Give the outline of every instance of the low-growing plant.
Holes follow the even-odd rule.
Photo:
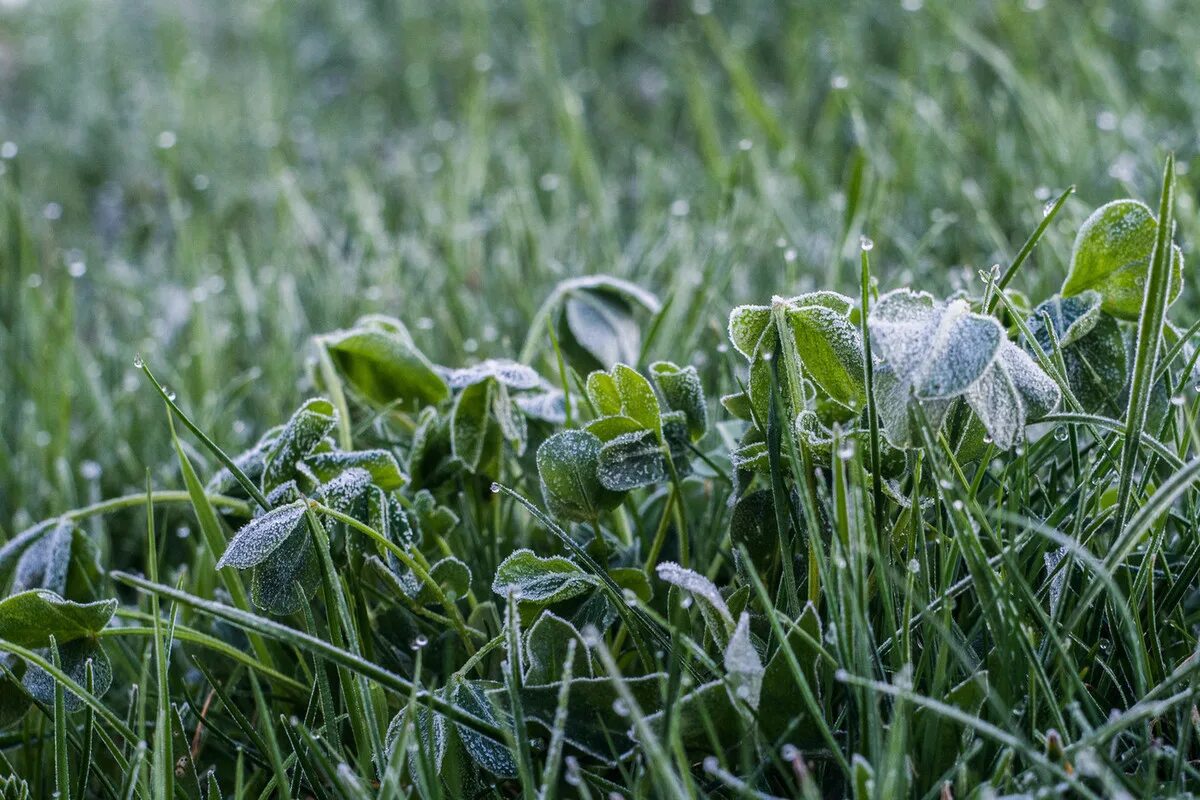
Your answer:
[[[456,369],[432,362],[400,320],[376,316],[314,339],[309,374],[318,394],[242,454],[227,456],[138,361],[165,404],[184,488],[105,500],[34,526],[0,548],[0,648],[4,653],[0,726],[27,740],[7,765],[24,780],[62,796],[242,797],[721,796],[981,797],[1039,792],[1098,797],[1194,784],[1196,513],[1195,408],[1186,407],[1199,352],[1166,314],[1183,287],[1183,252],[1172,243],[1173,164],[1168,161],[1158,213],[1131,199],[1100,207],[1080,229],[1061,293],[1034,302],[1010,287],[1067,196],[1063,195],[1008,269],[980,272],[981,291],[942,298],[901,286],[879,293],[864,245],[858,296],[822,290],[734,308],[727,326],[735,357],[718,413],[698,367],[648,359],[663,306],[642,289],[606,276],[564,282],[534,320],[521,362],[494,358]],[[85,527],[92,516],[145,509],[145,575],[108,563]],[[183,541],[163,535],[182,502],[202,535]],[[3,797],[29,795],[16,777],[0,786]]]

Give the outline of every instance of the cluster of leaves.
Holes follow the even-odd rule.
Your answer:
[[[710,793],[887,796],[949,789],[989,792],[1060,780],[1084,795],[1103,793],[1144,764],[1140,753],[1106,763],[1097,756],[1095,709],[1128,708],[1136,720],[1154,668],[1133,655],[1086,686],[1057,626],[1067,613],[1112,637],[1126,634],[1126,609],[1092,610],[1098,587],[1064,602],[1075,560],[1093,567],[1090,537],[1127,556],[1187,483],[1179,458],[1150,435],[1155,458],[1135,477],[1139,449],[1126,447],[1119,472],[1108,436],[1140,418],[1131,440],[1168,424],[1166,397],[1192,372],[1197,353],[1164,318],[1182,283],[1183,256],[1146,206],[1125,200],[1100,208],[1081,229],[1061,293],[1036,305],[1006,286],[1015,272],[983,275],[984,292],[942,299],[903,288],[876,296],[865,257],[859,298],[824,290],[732,310],[728,338],[745,362],[737,391],[720,398],[730,418],[715,424],[698,368],[645,359],[644,317],[662,310],[655,297],[605,276],[564,283],[542,308],[521,362],[491,358],[461,369],[433,364],[400,320],[376,316],[315,340],[310,377],[322,394],[232,459],[211,443],[155,381],[169,408],[222,464],[203,486],[182,443],[174,441],[203,546],[172,585],[159,581],[154,511],[149,512],[148,577],[101,569],[78,512],[38,525],[0,548],[0,577],[10,588],[0,607],[0,727],[16,726],[35,706],[56,721],[55,764],[68,753],[67,714],[108,708],[114,669],[99,640],[125,637],[110,587],[131,586],[151,598],[149,635],[158,701],[151,772],[158,792],[212,800],[233,764],[236,794],[335,797],[469,797],[520,790],[528,797],[588,791],[671,797]],[[1042,750],[1029,741],[1028,688],[1049,695],[1062,686],[1082,707],[1075,751],[1047,732]],[[1025,529],[1002,541],[984,500],[1017,506],[1056,546],[1047,553]],[[112,712],[103,744],[128,772],[146,755]],[[125,787],[90,762],[76,785],[116,796]],[[546,331],[553,381],[529,366]],[[1123,481],[1115,504],[1093,476],[1113,473]],[[1020,565],[1044,565],[1044,583],[1029,586]],[[179,668],[175,642],[187,643],[195,669]],[[1147,511],[1131,518],[1126,503],[1145,494]],[[999,589],[999,568],[1016,582],[1012,597]],[[1162,665],[1179,656],[1171,642],[1159,644]],[[1166,594],[1178,606],[1182,583],[1170,578]],[[969,590],[980,601],[954,608],[953,598]],[[70,790],[70,768],[60,768],[55,787]],[[201,781],[202,739],[214,754]],[[1152,574],[1128,587],[1140,599]],[[1067,453],[1056,426],[1071,424]],[[1141,309],[1156,300],[1157,323]]]

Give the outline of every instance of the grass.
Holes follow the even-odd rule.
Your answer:
[[[1190,263],[1200,231],[1193,178],[1198,38],[1185,2],[1079,8],[1061,4],[705,4],[379,3],[221,3],[201,10],[156,2],[60,0],[0,11],[0,218],[0,575],[13,603],[38,603],[20,588],[51,587],[68,602],[35,609],[77,620],[51,643],[22,627],[0,636],[7,672],[0,689],[0,770],[23,779],[33,797],[236,797],[685,796],[1173,796],[1196,790],[1197,406],[1192,368],[1197,286],[1189,268],[1173,303],[1166,244],[1174,239]],[[1003,323],[1062,401],[1012,446],[968,439],[981,408],[958,401],[940,426],[931,402],[911,408],[909,450],[891,447],[899,424],[877,400],[895,370],[866,319],[773,305],[766,350],[741,355],[725,325],[735,305],[834,289],[875,312],[893,288],[965,294]],[[1076,232],[1097,206],[1121,197],[1143,198],[1160,220],[1133,317],[1106,306],[1131,391],[1097,401],[1077,365],[1113,366],[1028,307],[1053,298],[1070,268]],[[422,356],[449,369],[522,354],[542,387],[531,392],[521,375],[447,378],[409,359],[386,378],[330,343],[375,312],[402,319]],[[795,390],[825,340],[795,318],[857,330],[863,368],[839,374],[866,402],[853,414],[806,406]],[[654,293],[660,312],[576,283],[542,307],[564,281],[604,272]],[[548,387],[566,388],[567,421],[547,422],[509,409]],[[289,453],[272,468],[236,457],[288,418]],[[611,341],[652,383],[613,373],[611,391],[588,377]],[[616,302],[618,320],[585,330],[562,316],[571,301]],[[373,450],[367,486],[341,454]],[[97,626],[87,604],[116,597],[115,617]],[[750,386],[742,420],[717,401]],[[652,361],[696,367],[672,384]],[[267,531],[255,511],[269,506],[287,525]],[[819,412],[820,429],[786,424],[801,411]],[[692,572],[667,581],[660,567],[675,560]]]

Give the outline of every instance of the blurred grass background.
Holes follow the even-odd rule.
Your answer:
[[[1166,150],[1180,156],[1179,239],[1190,257],[1197,232],[1194,171],[1200,100],[1200,33],[1193,0],[1095,3],[1005,2],[605,2],[338,0],[169,2],[165,0],[0,0],[0,530],[5,536],[37,519],[107,494],[139,490],[148,466],[162,484],[176,485],[163,410],[132,367],[139,351],[221,445],[236,451],[283,418],[306,393],[302,366],[306,338],[375,311],[400,316],[432,358],[453,364],[489,355],[516,355],[543,295],[563,277],[599,271],[628,277],[672,302],[653,356],[687,360],[721,375],[725,320],[731,305],[820,286],[853,289],[860,234],[876,240],[873,263],[884,289],[903,284],[942,291],[971,285],[977,270],[1011,258],[1041,216],[1043,204],[1072,183],[1079,190],[1017,283],[1037,299],[1059,286],[1076,226],[1093,207],[1119,196],[1153,197]],[[1194,305],[1194,277],[1182,301]]]

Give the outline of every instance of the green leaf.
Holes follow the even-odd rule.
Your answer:
[[[112,682],[112,666],[100,642],[92,638],[80,638],[59,646],[60,668],[74,681],[81,686],[86,686],[87,662],[92,662],[93,676],[92,695],[99,697],[106,693]],[[34,664],[28,664],[23,680],[24,687],[36,701],[48,705],[53,704],[56,681],[49,673]],[[73,713],[82,709],[85,705],[83,699],[72,691],[64,688],[64,704],[67,711]]]
[[[666,461],[660,444],[653,431],[643,430],[620,435],[604,444],[600,451],[597,474],[604,487],[612,491],[621,492],[666,481],[668,477]]]
[[[660,305],[655,297],[629,282],[606,276],[591,276],[563,282],[556,288],[555,297],[563,299],[557,323],[558,339],[562,350],[567,359],[583,372],[606,368],[618,362],[634,363],[639,357],[642,342],[641,327],[634,315],[637,306],[651,313],[659,313]]]
[[[763,675],[759,720],[763,733],[772,740],[782,736],[796,717],[807,714],[802,699],[802,692],[783,648],[788,647],[799,664],[801,676],[816,698],[821,696],[820,652],[819,647],[823,634],[822,627],[814,605],[809,603],[788,633],[786,644],[780,646],[768,662]],[[810,725],[802,724],[793,730],[804,744],[814,744],[820,739]]]
[[[1097,209],[1081,226],[1075,241],[1067,277],[1062,288],[1062,295],[1069,297],[1092,289],[1102,296],[1102,310],[1121,319],[1136,320],[1141,313],[1145,288],[1158,227],[1153,211],[1146,205],[1136,200],[1125,199],[1111,202]],[[1174,302],[1182,288],[1183,255],[1178,246],[1173,245],[1167,304]]]
[[[664,360],[650,364],[650,373],[669,410],[682,412],[686,418],[688,433],[693,442],[699,440],[707,430],[708,420],[704,390],[695,366],[680,367],[673,363]]]
[[[467,753],[476,764],[498,777],[514,777],[517,773],[517,766],[508,745],[485,736],[463,725],[455,724],[457,732]],[[494,723],[499,723],[493,703],[485,692],[485,683],[472,681],[458,681],[454,685],[449,698],[453,703],[479,718]]]
[[[588,398],[595,408],[597,413],[606,416],[617,415],[621,414],[621,399],[614,379],[611,374],[598,370],[590,373],[587,378],[585,388]]]
[[[468,386],[460,392],[455,401],[451,417],[450,430],[451,445],[453,456],[471,472],[475,472],[479,467],[486,443],[491,414],[492,398],[496,385],[493,380],[489,379]]]
[[[693,570],[685,568],[674,562],[664,562],[656,566],[656,573],[661,580],[687,591],[700,603],[700,608],[710,632],[718,643],[724,648],[735,629],[735,623],[724,599],[714,583],[708,578]]]
[[[433,564],[429,569],[430,576],[441,588],[447,599],[452,602],[457,598],[466,597],[469,591],[472,577],[471,570],[465,562],[453,556],[447,556]],[[426,605],[437,602],[437,598],[431,587],[426,584],[422,584],[416,598],[417,602]]]
[[[438,403],[450,395],[447,384],[420,350],[415,345],[407,329],[398,320],[379,316],[362,318],[355,328],[324,335],[318,342],[327,349],[333,362],[351,387],[360,395],[376,405],[388,405],[394,403],[425,405]]]
[[[1070,298],[1054,297],[1038,306],[1028,320],[1028,326],[1044,352],[1050,353],[1052,348],[1050,333],[1046,328],[1042,313],[1050,317],[1051,326],[1060,342],[1069,387],[1085,411],[1119,417],[1124,411],[1123,396],[1128,383],[1128,353],[1123,335],[1116,319],[1100,310],[1100,297],[1096,292],[1089,291]]]
[[[756,570],[765,579],[773,574],[779,563],[780,556],[778,523],[774,508],[773,492],[765,489],[749,493],[738,499],[730,517],[730,534],[735,556],[740,558],[738,545],[744,546]],[[765,448],[761,457],[766,459]]]
[[[730,315],[728,329],[729,338],[735,349],[750,361],[772,350],[777,339],[772,320],[772,315],[770,306],[744,305],[733,309]]]
[[[545,685],[560,680],[571,640],[576,641],[574,667],[575,675],[592,676],[592,666],[590,653],[579,631],[568,621],[548,611],[543,611],[526,633],[526,671],[524,678],[525,685]]]
[[[21,647],[34,648],[48,647],[52,635],[61,646],[79,639],[92,637],[105,627],[116,611],[117,603],[116,599],[82,603],[66,600],[50,590],[34,589],[9,596],[0,602],[0,638]]]
[[[800,358],[808,375],[835,401],[848,408],[859,409],[865,404],[865,379],[862,342],[858,326],[850,322],[846,314],[822,305],[788,307],[784,314],[791,327]]]
[[[514,551],[498,566],[492,586],[493,592],[503,597],[515,592],[520,602],[541,605],[548,605],[572,598],[591,590],[598,582],[595,576],[585,572],[569,559],[559,556],[542,558],[526,548]]]
[[[598,478],[597,472],[601,440],[587,431],[570,430],[557,433],[549,438],[539,447],[536,458],[543,496],[551,513],[563,519],[579,521],[595,520],[601,512],[614,508],[621,502],[623,495],[605,488]]]
[[[635,420],[647,429],[661,434],[661,413],[657,398],[648,380],[635,370],[625,364],[617,363],[610,372],[621,403],[621,414]]]
[[[299,529],[305,526],[304,520],[306,505],[304,501],[296,502],[276,508],[250,521],[237,532],[217,564],[218,568],[229,566],[239,569],[252,568],[266,559]]]

